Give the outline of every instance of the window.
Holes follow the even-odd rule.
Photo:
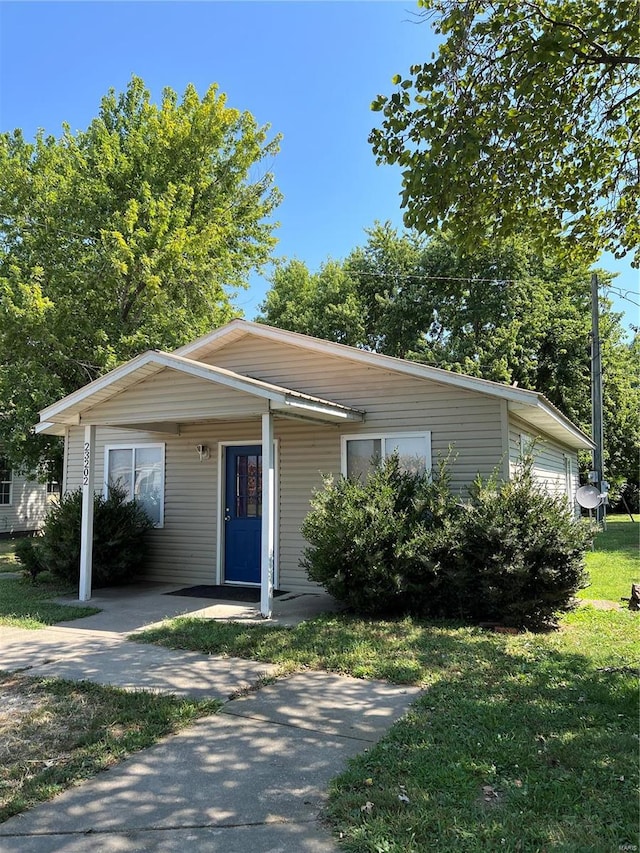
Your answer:
[[[48,480],[46,486],[47,495],[59,495],[61,490],[60,489],[60,485],[58,481],[54,480]]]
[[[0,505],[10,505],[12,496],[12,471],[8,459],[4,456],[0,454]]]
[[[525,433],[520,433],[520,456],[522,460],[533,456],[535,447],[535,440],[529,435]]]
[[[431,450],[430,433],[407,433],[403,434],[381,435],[362,437],[342,437],[342,473],[347,477],[364,479],[373,466],[396,452],[399,457],[401,469],[415,473],[422,473],[431,471]]]
[[[137,446],[113,446],[105,448],[105,475],[106,491],[115,486],[122,488],[130,500],[134,499],[139,502],[157,527],[163,526],[164,502],[164,444],[146,444]]]

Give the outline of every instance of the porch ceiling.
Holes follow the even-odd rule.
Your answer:
[[[221,368],[164,352],[148,351],[41,411],[40,421],[35,428],[36,433],[64,434],[65,427],[82,424],[111,425],[169,433],[178,431],[178,424],[237,417],[257,416],[269,411],[287,416],[332,423],[364,420],[364,413],[353,408],[291,389],[271,384]],[[180,393],[197,387],[199,391],[195,404],[176,403]],[[219,392],[215,397],[201,397],[202,382],[208,383]],[[158,384],[152,403],[143,396],[153,381]],[[166,386],[160,385],[163,373],[172,375]]]

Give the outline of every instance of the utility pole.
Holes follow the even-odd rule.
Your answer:
[[[591,343],[591,365],[592,417],[592,434],[595,447],[593,454],[593,470],[595,474],[595,480],[594,484],[602,495],[603,489],[603,421],[602,372],[601,345],[599,333],[599,313],[598,280],[597,274],[593,273],[591,279],[592,326]],[[596,510],[596,518],[598,522],[603,520],[605,512],[604,504],[600,504]]]

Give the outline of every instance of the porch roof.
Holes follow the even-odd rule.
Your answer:
[[[223,368],[202,363],[179,355],[158,351],[147,351],[42,410],[39,423],[35,427],[35,433],[63,435],[66,427],[85,423],[90,410],[166,370],[174,371],[179,375],[192,377],[253,397],[262,402],[261,412],[267,410],[286,416],[333,423],[364,420],[364,412],[335,402],[245,376]],[[142,419],[137,413],[132,401],[130,425],[163,432],[175,432],[176,426],[160,406],[151,421],[147,412]],[[99,412],[92,412],[91,423],[99,423]],[[223,417],[229,417],[229,412],[225,412]],[[208,418],[216,417],[209,412]],[[246,417],[246,409],[241,412]],[[191,423],[192,417],[185,420]]]

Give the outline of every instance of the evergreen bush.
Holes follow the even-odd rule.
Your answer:
[[[42,562],[41,552],[38,546],[38,540],[32,537],[25,537],[17,540],[15,548],[15,555],[18,561],[34,581],[38,575],[45,571],[45,567]]]
[[[538,629],[552,622],[558,614],[574,607],[574,594],[588,584],[584,565],[584,554],[593,534],[589,524],[575,518],[564,498],[552,498],[533,479],[530,460],[525,460],[516,475],[509,482],[499,482],[494,477],[485,482],[478,478],[471,489],[470,500],[460,527],[458,540],[451,550],[446,573],[456,604],[449,613],[469,621],[496,621],[505,625]]]
[[[312,500],[313,509],[303,523],[302,532],[309,545],[304,551],[301,563],[311,580],[322,584],[328,592],[361,614],[413,612],[425,605],[415,597],[426,594],[432,596],[438,588],[438,561],[434,559],[441,537],[438,533],[457,512],[456,503],[451,494],[444,468],[432,479],[427,474],[414,474],[402,471],[395,454],[375,468],[364,481],[329,477],[325,479],[325,488],[315,494]]]
[[[451,494],[445,464],[433,478],[403,472],[394,456],[373,470],[365,481],[327,478],[324,489],[313,495],[312,508],[301,529],[308,544],[301,562],[311,580],[321,583],[329,593],[362,615],[409,614],[462,619],[469,622],[491,621],[514,627],[539,628],[551,622],[558,614],[571,608],[575,592],[587,584],[583,556],[592,534],[589,525],[574,518],[564,500],[552,498],[535,483],[529,462],[508,482],[475,480],[468,502],[462,506]]]
[[[153,525],[143,508],[135,501],[128,501],[125,492],[116,487],[110,489],[109,496],[94,495],[94,519],[92,573],[92,586],[99,587],[121,584],[134,579],[143,569],[147,548],[146,533]],[[31,553],[16,554],[27,570],[31,565],[38,565],[40,571],[47,570],[60,579],[75,585],[79,581],[82,500],[81,489],[62,496],[51,508],[46,519],[42,536],[31,541]]]

